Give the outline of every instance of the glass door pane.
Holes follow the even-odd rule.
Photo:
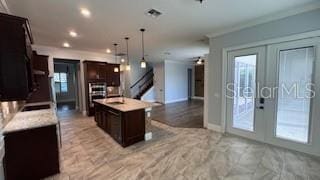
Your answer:
[[[248,55],[244,56],[234,57],[234,90],[233,113],[233,127],[236,128],[249,131],[254,131],[254,108],[255,106],[254,99],[256,83],[256,67],[257,55]]]
[[[313,68],[314,56],[314,48],[312,47],[286,50],[280,51],[279,65],[278,68],[279,72],[278,83],[277,109],[276,126],[276,137],[277,137],[303,143],[309,143],[309,133],[311,105],[312,87]]]

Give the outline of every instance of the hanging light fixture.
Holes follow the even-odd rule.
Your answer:
[[[125,37],[127,50],[127,59],[126,70],[129,71],[130,71],[131,68],[129,62],[129,52],[128,47],[129,49],[128,43],[129,37]]]
[[[115,43],[114,45],[115,49],[115,63],[117,63],[117,45],[119,45]],[[115,67],[114,68],[114,72],[119,72],[119,68],[117,66]]]
[[[144,35],[145,29],[140,29],[140,30],[142,34],[142,58],[140,62],[141,68],[146,68],[146,64],[144,50]]]

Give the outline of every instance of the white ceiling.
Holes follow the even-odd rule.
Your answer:
[[[188,60],[193,57],[201,56],[209,52],[207,35],[216,31],[229,27],[252,21],[258,18],[309,5],[316,1],[310,0],[206,0],[201,4],[194,0],[22,0],[7,0],[8,7],[13,14],[29,18],[35,41],[37,45],[47,45],[57,47],[61,47],[64,41],[68,41],[71,45],[73,49],[105,53],[106,48],[114,49],[112,45],[115,41],[120,44],[121,53],[125,51],[125,42],[123,38],[128,35],[131,38],[129,42],[131,58],[138,59],[141,57],[141,35],[139,31],[141,27],[146,28],[145,40],[147,60],[157,61],[165,59],[176,60]],[[144,14],[149,8],[155,8],[164,14],[155,19],[147,16]],[[87,19],[82,16],[78,10],[82,7],[88,8],[91,12],[91,18]],[[79,38],[71,38],[68,34],[68,30],[74,30],[79,34]],[[171,55],[165,55],[167,51]]]

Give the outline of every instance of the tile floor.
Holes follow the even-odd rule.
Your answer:
[[[241,179],[246,180],[253,179],[276,180],[285,179],[290,180],[295,179],[320,180],[320,160],[314,157],[283,149],[232,136],[225,136],[215,132],[206,129],[180,128],[173,128],[155,121],[152,122],[153,140],[145,142],[141,142],[124,149],[116,143],[106,134],[95,126],[94,119],[80,116],[72,116],[77,118],[61,121],[63,145],[61,149],[61,173],[57,175],[47,178],[48,180],[69,179],[84,180],[95,179],[99,180],[116,179],[122,180],[149,179],[161,179],[165,180],[178,179],[206,179],[210,180],[221,179]]]

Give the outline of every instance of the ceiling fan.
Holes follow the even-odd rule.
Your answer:
[[[194,57],[189,59],[197,65],[203,65],[204,63],[204,58],[203,58],[199,56],[198,57]]]
[[[202,4],[202,2],[205,0],[195,0],[198,1]]]

